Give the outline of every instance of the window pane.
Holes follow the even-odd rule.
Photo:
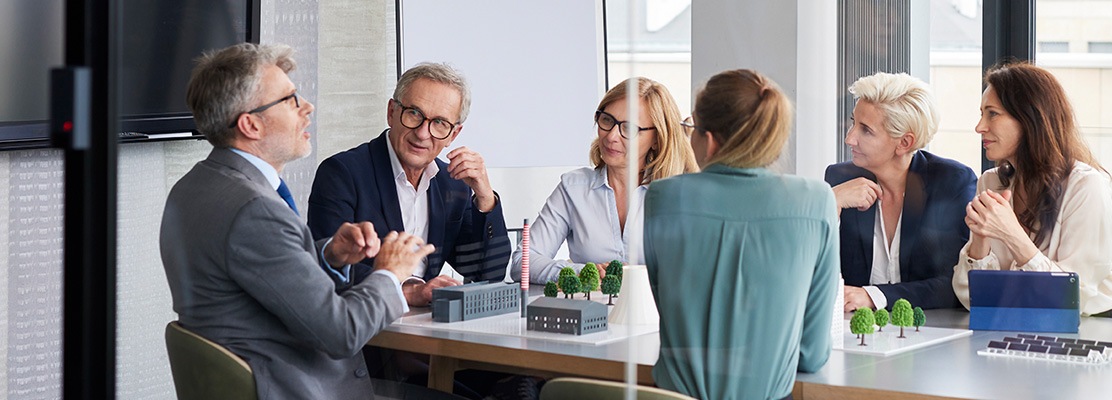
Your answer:
[[[1054,73],[1070,97],[1080,129],[1097,159],[1106,167],[1112,164],[1112,108],[1107,106],[1112,100],[1112,28],[1112,0],[1073,1],[1051,0],[1039,0],[1036,4],[1036,41],[1041,44],[1046,42],[1065,43],[1066,51],[1054,52],[1040,45],[1036,57],[1037,63]]]
[[[682,114],[686,116],[691,110],[691,0],[658,1],[638,0],[607,0],[606,4],[608,68],[608,82],[611,87],[630,77],[634,74],[657,81],[667,87],[675,99]],[[630,1],[636,1],[635,8],[639,11],[637,16],[630,17]],[[631,38],[630,31],[631,24],[635,30]]]
[[[1038,51],[1045,53],[1069,53],[1069,43],[1062,41],[1039,41],[1038,44]]]
[[[936,97],[936,105],[941,115],[940,128],[927,150],[944,157],[954,159],[967,165],[979,174],[981,169],[981,138],[973,131],[979,117],[981,87],[982,29],[982,11],[981,2],[976,0],[956,0],[947,2],[932,0],[930,12],[930,82]]]

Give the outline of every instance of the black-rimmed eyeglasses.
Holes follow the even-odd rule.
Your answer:
[[[397,106],[401,108],[400,120],[403,126],[410,129],[419,129],[427,120],[429,124],[429,131],[432,137],[441,140],[448,138],[459,123],[454,123],[442,118],[429,118],[419,109],[415,107],[406,106],[400,101],[396,99],[392,99]]]
[[[246,114],[254,114],[263,112],[270,108],[287,101],[292,98],[295,103],[295,108],[300,108],[300,97],[295,90],[294,92],[286,96],[272,102],[263,105],[246,112]],[[237,117],[228,127],[230,128],[234,128],[238,120],[238,114]]]
[[[640,127],[628,121],[618,121],[613,115],[601,110],[597,110],[594,119],[595,122],[601,130],[609,132],[613,130],[615,126],[619,126],[619,132],[622,138],[628,139],[627,132],[634,130],[639,133],[650,130],[655,130],[655,127],[650,127],[646,128]]]

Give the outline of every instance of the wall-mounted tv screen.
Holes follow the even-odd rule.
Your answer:
[[[10,147],[43,146],[49,134],[46,122],[49,111],[49,72],[51,68],[61,65],[64,60],[63,50],[64,16],[63,0],[41,0],[37,1],[0,1],[0,61],[0,107],[0,142]]]
[[[125,136],[129,141],[153,138],[196,136],[193,121],[185,102],[185,88],[196,57],[207,51],[246,41],[258,42],[259,0],[176,0],[172,1],[120,0],[119,7],[117,63],[119,130],[134,133]],[[0,31],[10,31],[0,34],[0,59],[17,61],[0,63],[0,148],[42,147],[47,145],[49,133],[45,122],[49,113],[49,70],[63,64],[64,0],[0,2]]]

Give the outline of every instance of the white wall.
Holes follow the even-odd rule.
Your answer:
[[[796,115],[793,133],[778,166],[783,172],[821,179],[826,166],[835,162],[837,133],[836,98],[838,91],[836,84],[837,19],[836,2],[799,0],[772,1],[752,0],[706,0],[692,4],[692,87],[700,87],[710,77],[723,70],[743,68],[754,69],[776,81],[795,103]]]

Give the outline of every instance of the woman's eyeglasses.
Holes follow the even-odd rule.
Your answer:
[[[618,121],[613,115],[601,110],[597,110],[595,114],[595,122],[601,130],[609,132],[613,130],[615,126],[619,126],[619,132],[622,138],[628,139],[627,132],[634,131],[639,133],[650,130],[655,130],[655,127],[650,127],[646,128],[640,127],[629,121]]]

